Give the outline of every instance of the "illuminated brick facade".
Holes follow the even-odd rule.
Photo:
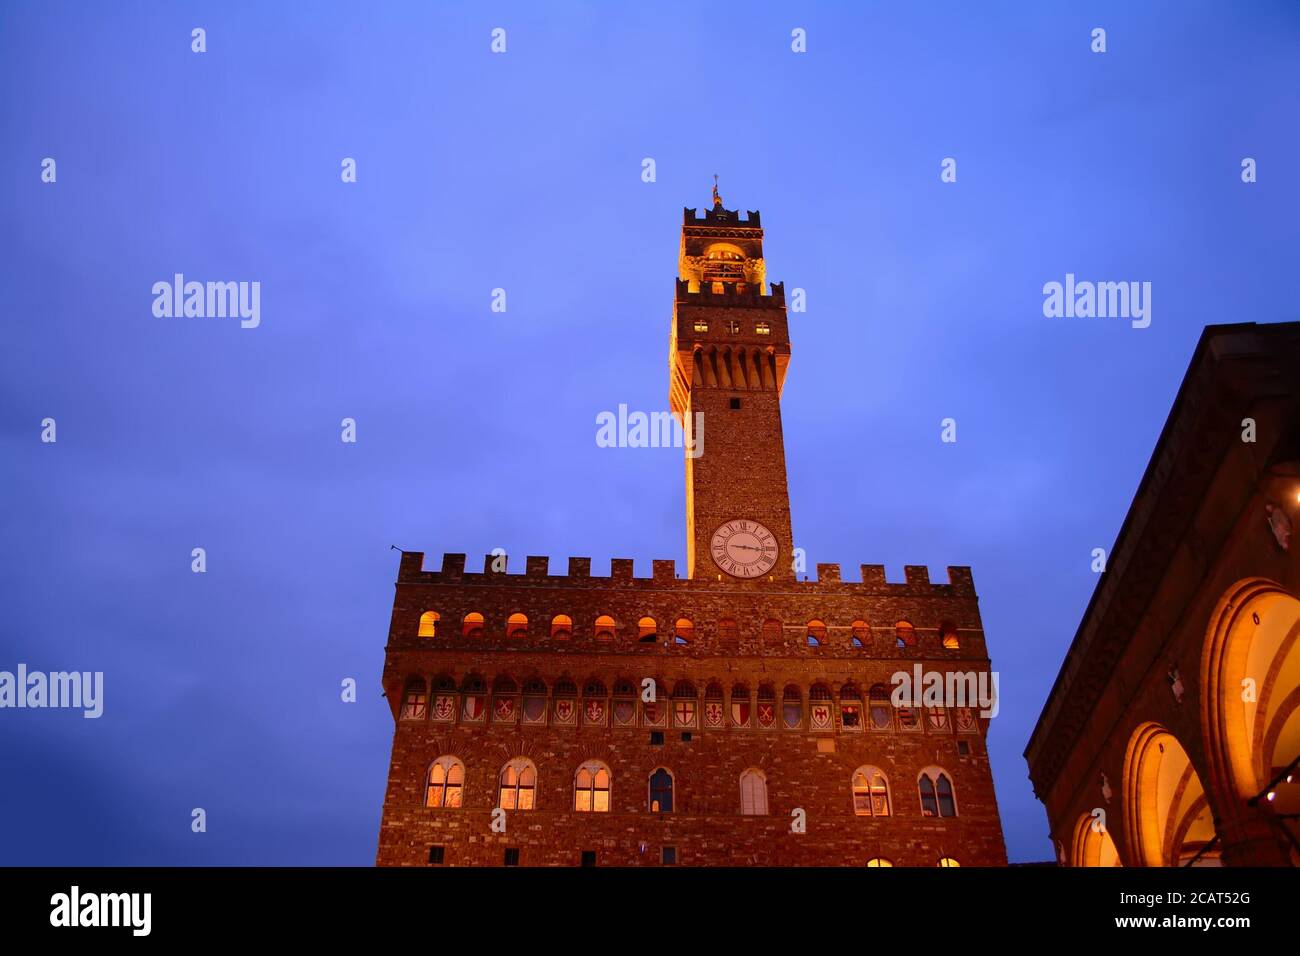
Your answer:
[[[989,673],[989,662],[970,569],[949,567],[947,583],[930,583],[926,567],[907,567],[905,583],[886,583],[883,566],[862,565],[860,581],[841,581],[839,565],[818,565],[815,582],[795,575],[779,399],[790,355],[785,290],[767,286],[758,213],[741,218],[718,203],[702,217],[686,210],[670,350],[670,402],[679,420],[704,420],[703,455],[687,455],[687,574],[679,578],[674,561],[654,561],[650,577],[635,577],[631,560],[613,559],[610,576],[591,576],[590,558],[570,558],[565,573],[554,573],[545,557],[528,557],[522,575],[487,556],[482,571],[466,571],[464,554],[446,554],[439,570],[424,570],[422,552],[402,555],[382,680],[396,728],[378,850],[380,865],[848,865],[999,865],[1007,862],[984,738],[988,723],[973,707],[894,707],[887,696],[899,671]]]

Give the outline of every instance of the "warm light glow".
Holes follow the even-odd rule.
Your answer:
[[[512,637],[516,636],[523,637],[527,637],[528,625],[528,618],[523,613],[514,613],[508,618],[507,627],[507,636]]]
[[[1267,800],[1271,802],[1275,800],[1276,792],[1271,790],[1267,794]]]

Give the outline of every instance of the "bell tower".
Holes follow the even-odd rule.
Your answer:
[[[686,450],[687,569],[690,578],[722,577],[745,581],[792,580],[792,532],[779,400],[790,356],[784,288],[780,283],[767,287],[759,212],[749,211],[744,219],[724,206],[715,184],[712,207],[701,217],[688,207],[684,212],[670,349],[670,402],[675,417],[692,430],[693,446]]]

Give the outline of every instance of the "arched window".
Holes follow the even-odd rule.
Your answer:
[[[432,638],[436,636],[437,623],[440,619],[440,615],[435,611],[430,610],[423,613],[419,620],[419,625],[418,636],[424,638]]]
[[[696,715],[698,694],[692,682],[681,680],[674,685],[672,697],[673,726],[680,728],[693,728],[696,724]]]
[[[486,715],[486,686],[483,678],[477,675],[468,675],[461,688],[461,721],[466,722],[482,722]]]
[[[482,614],[477,612],[470,612],[463,617],[462,632],[463,636],[474,638],[482,637],[484,632],[484,618]]]
[[[854,811],[858,816],[889,816],[891,811],[887,781],[882,772],[874,766],[862,766],[855,771],[852,778],[852,788]]]
[[[515,637],[526,638],[528,635],[528,619],[526,615],[517,612],[510,615],[507,622],[507,637]]]
[[[649,780],[649,811],[654,812],[673,812],[673,799],[674,781],[671,772],[665,768],[659,767],[651,774]]]
[[[809,698],[809,728],[818,731],[834,730],[834,718],[833,701],[830,689],[824,684],[818,683],[811,686]]]
[[[507,724],[516,722],[518,715],[517,697],[519,690],[518,686],[509,675],[501,675],[496,678],[493,684],[493,698],[492,719],[494,723],[503,723]]]
[[[423,720],[427,714],[427,687],[423,678],[410,678],[406,683],[403,695],[403,700],[400,718],[404,720]]]
[[[501,770],[498,807],[508,810],[534,810],[537,781],[537,773],[534,764],[525,757],[512,759]]]
[[[915,629],[912,624],[906,621],[900,621],[895,624],[896,638],[896,643],[899,648],[910,647],[914,647],[916,643]]]
[[[923,816],[932,817],[953,817],[957,815],[954,790],[950,779],[944,770],[937,767],[929,767],[922,771],[918,779],[918,786]]]
[[[888,688],[883,684],[874,684],[870,690],[869,697],[871,728],[875,730],[888,730],[892,728],[893,722],[893,709]]]
[[[769,618],[763,622],[761,630],[761,636],[763,643],[777,643],[781,641],[782,637],[782,625],[779,619]]]
[[[639,619],[638,624],[638,641],[647,643],[657,641],[657,622],[651,617],[646,616]]]
[[[870,868],[881,867],[893,867],[893,863],[885,858],[877,857],[868,860],[866,866]]]
[[[575,810],[581,812],[608,812],[610,808],[610,793],[611,775],[608,767],[600,761],[593,760],[582,763],[575,776]]]
[[[462,806],[462,800],[465,768],[461,761],[449,754],[437,758],[430,767],[427,783],[425,807],[457,808]]]
[[[597,679],[591,678],[583,685],[583,723],[588,726],[603,726],[607,723],[608,703],[607,699],[608,693],[604,684]]]
[[[553,719],[555,725],[564,725],[569,726],[576,725],[578,720],[577,693],[577,687],[571,680],[562,679],[554,685],[552,705]]]
[[[856,685],[851,682],[842,685],[840,692],[840,728],[845,731],[852,732],[860,732],[863,728],[863,715],[861,695]]]
[[[521,713],[522,722],[526,724],[544,724],[546,717],[546,704],[547,688],[545,683],[537,678],[533,678],[524,683]]]
[[[718,623],[718,634],[720,642],[727,644],[735,644],[739,642],[739,631],[737,622],[733,619],[729,618],[723,618]]]
[[[731,720],[733,725],[739,727],[749,727],[752,711],[749,688],[744,684],[738,683],[733,686],[731,693]]]
[[[808,646],[820,646],[824,644],[826,639],[826,626],[822,620],[814,619],[808,622],[807,629],[807,642]]]
[[[691,620],[683,617],[678,619],[675,624],[675,644],[691,644],[694,638],[694,626]]]
[[[784,688],[782,705],[783,721],[785,729],[799,729],[802,724],[802,700],[800,688],[792,684]]]
[[[752,768],[743,772],[740,778],[741,800],[741,815],[767,815],[768,811],[766,781],[765,775],[760,770]]]
[[[431,717],[434,721],[451,722],[455,720],[457,712],[457,686],[454,678],[446,673],[435,678],[433,692],[433,704]]]
[[[950,857],[942,857],[938,863],[938,866],[944,868],[953,868],[961,866],[956,859]]]
[[[551,635],[552,639],[561,640],[568,640],[572,635],[573,623],[571,617],[562,613],[553,617],[551,624]]]
[[[757,695],[756,718],[759,727],[765,729],[771,729],[777,726],[776,709],[776,698],[774,689],[771,684],[760,684]]]
[[[624,678],[615,682],[613,690],[613,701],[612,710],[614,725],[619,726],[634,726],[636,719],[636,686],[629,680]]]
[[[947,649],[959,649],[960,645],[956,626],[953,622],[945,620],[941,623],[940,630],[942,641],[942,646]]]
[[[608,615],[602,615],[596,618],[594,626],[595,637],[599,640],[613,640],[616,630],[616,623],[614,618]]]
[[[870,628],[864,620],[854,620],[851,626],[851,643],[854,648],[864,648],[870,635]]]
[[[706,687],[703,712],[703,723],[706,728],[713,729],[722,729],[725,724],[725,717],[724,696],[722,687],[717,681],[711,681]]]

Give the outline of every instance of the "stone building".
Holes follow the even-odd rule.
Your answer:
[[[1300,510],[1300,323],[1261,325],[1250,323],[1206,328],[1102,575],[1025,752],[1035,792],[1045,805],[1060,862],[1077,866],[1294,865],[1300,862],[1300,780],[1294,779],[1300,751],[1300,557],[1293,533]]]
[[[801,572],[792,535],[779,402],[791,353],[784,287],[766,282],[759,213],[725,210],[716,192],[712,210],[685,210],[670,339],[669,392],[673,416],[708,441],[685,449],[687,551],[684,577],[671,560],[655,560],[649,576],[635,576],[631,559],[613,559],[608,576],[592,575],[590,558],[570,558],[562,571],[543,557],[527,557],[522,573],[511,573],[504,557],[486,556],[481,570],[467,569],[464,554],[444,554],[439,568],[425,569],[423,552],[401,555],[382,680],[396,726],[376,861],[382,865],[1001,865],[1007,862],[985,740],[990,667],[970,569],[949,567],[947,583],[930,582],[926,567],[907,566],[903,582],[887,582],[882,565],[862,565],[860,581],[842,581],[839,565],[818,564],[814,582]],[[947,685],[944,695],[896,696],[896,674]]]

